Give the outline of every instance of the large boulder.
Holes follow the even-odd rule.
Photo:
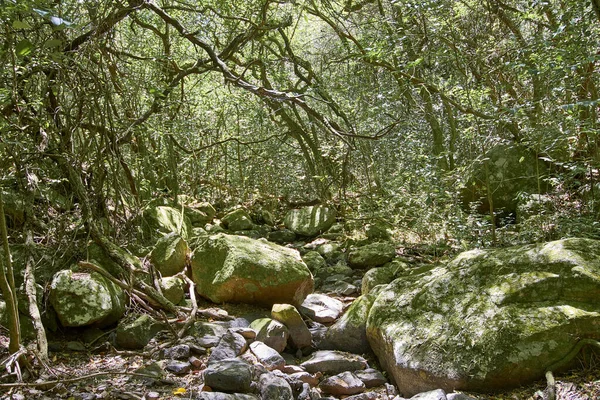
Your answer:
[[[189,252],[189,248],[187,242],[178,234],[173,232],[160,238],[156,244],[150,255],[150,259],[152,263],[161,274],[164,277],[172,276],[184,270]]]
[[[466,177],[466,186],[461,192],[461,198],[464,206],[468,211],[470,203],[474,202],[478,203],[477,210],[483,213],[489,212],[490,206],[487,193],[491,193],[495,211],[502,210],[509,213],[514,213],[517,207],[519,195],[523,193],[537,193],[547,191],[547,186],[543,179],[547,172],[546,164],[537,158],[535,153],[521,146],[514,144],[498,144],[490,149],[481,159],[473,164],[472,169]]]
[[[197,293],[216,303],[230,302],[267,305],[271,306],[277,303],[285,303],[299,305],[313,289],[313,277],[297,251],[262,240],[255,240],[247,237],[219,234],[207,238],[194,252],[192,258],[192,277],[197,286]]]
[[[286,215],[284,219],[285,226],[296,234],[302,236],[310,237],[315,236],[327,230],[332,226],[336,219],[337,212],[334,208],[318,205],[320,206],[311,206],[299,209],[290,210]]]
[[[552,369],[574,349],[581,339],[600,339],[600,241],[585,239],[566,239],[549,243],[492,250],[475,250],[463,253],[446,266],[433,269],[425,274],[407,276],[394,280],[380,291],[371,309],[367,322],[367,336],[373,350],[404,396],[439,388],[446,390],[495,390],[519,385],[544,377],[545,370]]]
[[[105,326],[117,322],[124,313],[126,306],[126,296],[122,289],[96,272],[74,272],[70,270],[62,270],[55,274],[51,283],[49,300],[63,326],[68,327],[76,327],[90,325]]]

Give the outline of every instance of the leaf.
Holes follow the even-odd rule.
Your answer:
[[[62,45],[63,41],[59,39],[49,39],[51,40],[47,40],[44,44],[44,47],[47,48],[57,47]]]
[[[12,26],[15,29],[26,29],[30,28],[30,26],[27,22],[18,20],[14,20],[16,21],[13,21]]]
[[[17,44],[15,49],[17,56],[22,57],[29,55],[33,50],[34,46],[29,40],[25,39],[23,39]]]
[[[187,390],[184,388],[180,387],[176,389],[173,392],[174,395],[183,395],[187,393]]]

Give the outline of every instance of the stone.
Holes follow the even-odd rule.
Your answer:
[[[183,280],[177,277],[168,276],[170,277],[164,277],[160,279],[159,284],[162,292],[165,298],[166,298],[174,304],[179,304],[184,298],[184,290],[185,284]]]
[[[366,388],[370,388],[382,386],[386,384],[387,380],[383,374],[379,371],[375,369],[371,368],[367,368],[367,369],[355,371],[354,374],[364,383]]]
[[[217,392],[202,392],[193,399],[200,400],[262,400],[256,396],[251,394],[233,393],[233,394]]]
[[[244,361],[235,358],[229,359],[221,360],[209,365],[204,372],[205,385],[209,386],[214,391],[218,391],[234,393],[245,393],[250,392],[252,379],[252,367]]]
[[[393,243],[389,242],[375,242],[359,247],[353,248],[348,255],[348,264],[351,268],[360,269],[366,269],[382,265],[392,260],[396,255],[395,247]]]
[[[311,272],[314,273],[326,267],[326,262],[324,258],[315,250],[311,250],[302,256],[303,260]]]
[[[289,334],[289,338],[288,343],[292,345],[293,348],[300,349],[311,347],[312,343],[312,336],[306,324],[297,309],[293,305],[287,304],[274,304],[271,311],[271,315],[273,319],[282,323],[288,328]]]
[[[260,363],[264,365],[267,370],[271,371],[277,369],[281,369],[285,365],[285,361],[283,357],[276,351],[271,347],[259,341],[255,341],[250,344],[250,349],[255,356],[256,356]]]
[[[292,389],[287,381],[283,378],[272,373],[265,373],[260,376],[258,384],[261,398],[261,400],[294,400]]]
[[[198,344],[203,347],[207,348],[211,348],[217,346],[220,340],[220,336],[207,335],[202,337],[198,338]]]
[[[141,224],[145,237],[152,238],[173,232],[178,234],[185,239],[189,238],[192,228],[191,223],[188,217],[181,214],[180,210],[167,206],[151,206],[143,210]]]
[[[96,272],[76,272],[69,270],[63,270],[56,273],[51,281],[49,300],[61,324],[66,327],[77,327],[91,325],[102,327],[115,323],[123,316],[126,306],[126,295],[122,289]]]
[[[284,221],[285,227],[298,235],[306,237],[312,237],[326,231],[332,226],[336,219],[337,214],[334,208],[321,205],[313,206],[290,210],[286,215]]]
[[[411,397],[410,400],[447,400],[446,394],[443,390],[439,389],[420,393]]]
[[[362,393],[350,396],[344,398],[344,400],[376,400],[380,399],[380,398],[377,392],[364,392],[366,393]]]
[[[190,346],[185,344],[182,344],[167,348],[166,348],[161,351],[162,358],[165,359],[181,360],[190,358],[191,353]]]
[[[122,276],[123,272],[122,267],[109,257],[102,248],[95,243],[91,243],[87,248],[87,261],[95,264],[101,267],[111,274],[111,276],[118,277]],[[119,247],[115,247],[113,250],[119,254],[120,256],[124,258],[136,268],[134,269],[143,270],[140,259],[124,250]]]
[[[476,391],[502,389],[519,386],[544,377],[545,371],[571,352],[582,338],[600,340],[600,302],[600,241],[573,238],[540,244],[488,250],[474,250],[462,253],[449,263],[419,275],[404,276],[385,286],[375,299],[367,320],[367,337],[382,366],[403,395],[411,395],[434,389]]]
[[[242,354],[247,348],[247,343],[245,338],[241,335],[230,330],[222,336],[217,346],[213,348],[208,360],[209,365],[217,361],[220,361],[225,359],[234,358]]]
[[[240,208],[233,211],[225,215],[221,220],[225,227],[231,231],[241,231],[252,230],[254,225],[248,212],[244,209]]]
[[[216,303],[224,302],[258,304],[270,306],[276,303],[300,304],[313,289],[314,284],[312,276],[296,250],[290,249],[262,240],[255,240],[245,237],[219,234],[210,237],[194,251],[192,258],[192,277],[197,286],[196,290],[202,296]]]
[[[340,350],[352,353],[361,354],[369,353],[371,350],[366,333],[366,321],[376,296],[364,295],[357,298],[343,315],[334,324],[330,326],[325,336],[326,342],[334,349]]]
[[[291,243],[296,240],[296,234],[288,229],[281,229],[274,231],[270,232],[267,236],[268,240],[280,244]]]
[[[319,382],[319,378],[323,376],[320,372],[314,373],[316,374],[311,374],[305,371],[301,371],[303,372],[296,372],[289,374],[290,378],[297,380],[301,382],[306,383],[313,387],[317,386]]]
[[[465,210],[470,211],[470,203],[477,203],[476,210],[484,214],[489,214],[488,193],[492,193],[492,198],[495,212],[502,211],[506,213],[515,213],[518,201],[518,196],[523,193],[539,193],[539,188],[544,193],[547,189],[547,182],[540,177],[547,175],[547,166],[531,151],[522,146],[513,143],[509,144],[501,143],[491,148],[473,167],[471,172],[465,176],[464,181],[468,183],[465,188],[461,190],[460,195]]]
[[[344,254],[339,243],[332,242],[328,242],[320,245],[315,249],[328,263],[332,264],[343,259],[344,258]]]
[[[120,321],[117,327],[115,340],[117,345],[118,346],[125,349],[143,349],[157,333],[163,330],[163,325],[152,319],[149,315],[145,314],[137,315],[134,314]]]
[[[190,221],[193,226],[202,227],[211,222],[215,216],[216,212],[214,208],[210,203],[204,202],[198,203],[193,202],[187,203],[184,207],[184,214],[188,217]]]
[[[391,235],[388,225],[381,222],[377,221],[370,223],[365,226],[365,233],[368,239],[375,240],[380,240],[387,241],[391,240]]]
[[[361,293],[365,295],[369,293],[373,287],[383,284],[387,284],[391,282],[403,271],[408,270],[408,265],[405,263],[398,260],[395,260],[382,266],[383,267],[369,269],[363,276]]]
[[[279,353],[283,352],[287,345],[287,341],[289,336],[289,331],[286,326],[279,322],[269,318],[262,318],[253,321],[250,326],[253,329],[257,332],[257,339],[273,349]]]
[[[446,394],[446,399],[449,400],[478,400],[475,398],[462,393],[449,393],[451,394]]]
[[[343,280],[338,280],[334,282],[329,282],[325,281],[320,287],[320,291],[324,293],[330,294],[334,294],[342,296],[350,296],[359,293],[359,289],[357,286],[347,282]]]
[[[332,375],[347,371],[353,371],[362,370],[367,367],[367,362],[364,358],[357,355],[338,351],[322,350],[314,353],[305,361],[301,365],[307,372],[312,373],[320,372],[326,375]]]
[[[172,276],[184,270],[189,252],[189,248],[186,241],[176,233],[171,233],[164,236],[158,240],[150,255],[150,261],[160,273],[164,277]]]
[[[165,369],[170,372],[177,375],[184,375],[191,371],[191,365],[188,361],[183,361],[171,360],[166,364]]]
[[[363,392],[365,391],[365,384],[351,372],[347,371],[327,378],[319,383],[319,388],[324,392],[322,393],[331,394],[336,396],[345,395],[351,395]]]
[[[340,301],[323,294],[311,294],[306,297],[304,302],[300,305],[299,310],[305,315],[314,321],[322,323],[330,323],[334,321],[339,317],[343,310],[343,303]]]

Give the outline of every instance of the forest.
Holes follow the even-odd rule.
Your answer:
[[[204,317],[211,321],[245,311],[227,303],[253,303],[212,294],[194,267],[208,265],[220,250],[258,247],[277,260],[295,248],[315,288],[344,302],[344,311],[357,309],[355,298],[366,298],[367,274],[393,264],[395,276],[428,281],[444,274],[455,279],[460,269],[472,271],[464,252],[489,251],[490,257],[515,256],[491,269],[518,268],[542,259],[554,262],[550,244],[559,243],[579,265],[563,271],[570,260],[522,273],[540,286],[516,290],[498,304],[553,291],[535,302],[565,301],[557,306],[583,309],[594,329],[575,322],[577,342],[564,342],[564,355],[549,354],[535,374],[523,369],[523,379],[488,386],[493,393],[542,379],[543,396],[529,392],[489,398],[557,398],[551,366],[563,366],[585,347],[584,376],[597,365],[600,334],[600,217],[600,73],[600,0],[63,0],[0,0],[0,254],[0,398],[157,398],[138,388],[100,397],[99,389],[72,389],[41,388],[27,394],[26,382],[68,379],[52,371],[54,337],[76,341],[85,331],[54,316],[59,300],[51,293],[60,272],[98,274],[127,293],[125,315],[144,314],[170,322],[171,346]],[[487,381],[425,379],[439,386],[409,386],[382,353],[375,347],[388,339],[378,330],[388,319],[383,297],[373,294],[373,310],[361,320],[369,345],[361,350],[329,347],[370,356],[388,380],[388,392],[335,393],[322,382],[306,394],[290,385],[295,399],[355,395],[364,400],[407,398],[429,389],[457,390],[487,394]],[[304,356],[326,350],[315,344],[316,330],[301,304],[310,291],[302,288],[302,299],[280,297],[274,288],[260,306],[287,303],[297,306],[313,335],[313,345],[289,345]],[[167,253],[184,247],[181,271],[158,273],[157,249],[166,241]],[[155,276],[176,275],[186,292],[180,303],[168,299]],[[214,398],[179,380],[159,398]],[[600,394],[600,376],[583,378],[589,400]],[[299,227],[307,209],[322,223],[312,232]],[[30,339],[21,331],[19,315],[34,324]],[[380,293],[402,290],[390,276]],[[517,247],[539,254],[520,263]],[[286,396],[238,390],[265,399]],[[97,325],[106,331],[115,327],[119,318]],[[487,257],[473,273],[488,269]],[[266,249],[267,241],[288,249]],[[480,293],[494,293],[496,282]],[[564,277],[558,284],[550,275]]]

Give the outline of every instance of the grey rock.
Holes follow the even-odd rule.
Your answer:
[[[255,341],[250,344],[250,349],[260,362],[265,366],[267,370],[281,369],[285,365],[285,361],[283,357],[276,351],[274,349],[259,341]]]
[[[209,348],[217,346],[220,340],[220,336],[209,335],[204,336],[200,337],[197,339],[197,343],[201,346],[207,348]]]
[[[234,358],[242,354],[247,348],[247,343],[245,338],[241,335],[230,330],[222,336],[217,346],[213,348],[208,361],[209,365],[217,361]]]
[[[214,392],[202,392],[194,399],[199,400],[262,400],[258,396],[250,394],[235,393],[231,394],[230,393]]]
[[[253,373],[250,365],[239,359],[226,359],[211,363],[204,372],[205,384],[215,391],[235,393],[245,393],[250,392]]]
[[[469,396],[465,394],[461,393],[449,393],[451,394],[446,394],[446,399],[449,400],[477,400],[477,398]]]
[[[168,371],[177,375],[183,375],[188,373],[191,369],[191,364],[188,362],[179,361],[175,360],[171,360],[166,364],[165,369]]]
[[[342,312],[343,308],[343,303],[326,295],[313,293],[314,294],[309,294],[299,308],[302,313],[310,318],[314,321],[322,323],[330,323],[336,320]]]
[[[322,268],[326,267],[326,261],[317,251],[311,250],[302,256],[303,261],[305,262],[310,271],[314,273]]]
[[[275,350],[280,353],[286,348],[289,335],[289,331],[287,327],[279,322],[269,318],[263,318],[255,320],[251,323],[250,327],[257,331],[257,340],[261,341]]]
[[[367,362],[364,358],[357,355],[338,351],[322,350],[312,354],[308,360],[304,361],[301,365],[305,370],[311,373],[321,372],[326,375],[338,374],[347,371],[353,371],[365,369],[367,366]]]
[[[343,395],[351,395],[364,392],[366,388],[364,383],[351,372],[347,371],[327,378],[320,382],[319,387],[324,393],[331,394],[336,396]]]
[[[162,352],[162,358],[167,359],[171,359],[178,360],[187,359],[191,356],[190,346],[185,344],[181,344],[172,347],[163,349]]]
[[[440,389],[436,389],[431,391],[419,393],[411,397],[410,400],[447,400],[446,394],[445,391],[444,391]]]
[[[259,387],[261,398],[263,400],[292,400],[294,399],[292,390],[288,382],[284,378],[271,373],[265,373],[259,377]]]
[[[344,398],[344,400],[376,400],[380,398],[377,392],[366,392],[350,396]]]
[[[367,388],[371,388],[381,386],[387,383],[387,380],[383,374],[379,371],[372,368],[368,368],[364,370],[359,370],[354,372],[359,379],[364,382]]]

